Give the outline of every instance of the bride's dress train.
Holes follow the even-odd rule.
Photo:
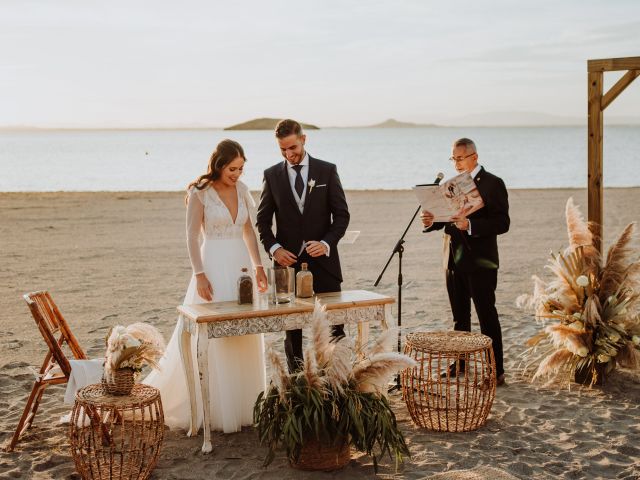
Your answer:
[[[262,334],[208,340],[211,428],[227,433],[239,431],[242,426],[253,425],[252,411],[256,398],[265,387],[264,343]],[[213,287],[215,301],[237,300],[237,281],[243,267],[251,268],[251,261],[242,236],[242,229],[249,216],[248,206],[253,202],[246,186],[238,181],[238,213],[234,223],[229,211],[212,187],[192,193],[189,202],[194,201],[196,194],[204,207],[203,242],[200,248],[203,270]],[[166,424],[170,427],[188,429],[190,424],[189,399],[186,380],[181,360],[179,343],[183,324],[179,319],[160,364],[160,371],[154,370],[143,382],[160,389]],[[197,294],[195,276],[192,276],[183,304],[205,303]],[[197,428],[202,425],[203,415],[200,385],[196,374]],[[197,366],[195,336],[191,341],[193,365]]]

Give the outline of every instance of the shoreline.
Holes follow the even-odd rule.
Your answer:
[[[4,195],[47,194],[114,194],[174,194],[185,193],[187,190],[85,190],[43,190],[35,191],[28,190],[24,191],[0,191],[0,196]],[[529,187],[517,188],[507,188],[508,192],[531,192],[570,191],[586,191],[588,187],[548,187],[544,188],[538,187]],[[357,194],[361,193],[374,194],[378,193],[387,194],[412,192],[412,189],[345,189],[345,193],[350,193]],[[604,191],[615,190],[625,190],[640,189],[640,185],[635,186],[603,186]],[[255,189],[251,189],[252,194],[259,194],[260,190]]]
[[[0,133],[6,132],[10,133],[19,132],[80,132],[87,131],[91,132],[100,131],[110,132],[127,131],[220,131],[267,132],[272,133],[274,129],[231,129],[232,125],[227,127],[213,126],[192,126],[124,127],[110,127],[106,126],[86,127],[73,127],[5,126],[0,127]],[[583,122],[579,121],[575,123],[553,123],[543,124],[539,123],[523,124],[475,124],[453,125],[444,123],[440,124],[414,125],[409,126],[389,127],[373,125],[339,126],[333,125],[321,127],[312,130],[352,130],[356,129],[397,130],[413,129],[417,130],[430,129],[444,129],[483,128],[491,129],[496,128],[522,129],[543,128],[587,128],[588,124],[586,118]],[[606,127],[613,127],[636,128],[640,127],[640,122],[625,123],[619,122],[614,119],[607,122]]]

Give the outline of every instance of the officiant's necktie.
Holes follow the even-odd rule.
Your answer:
[[[296,171],[296,176],[294,184],[295,191],[297,192],[299,198],[302,199],[304,188],[304,184],[301,173],[302,165],[295,165],[291,167]]]

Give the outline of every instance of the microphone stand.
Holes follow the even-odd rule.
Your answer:
[[[401,353],[401,332],[402,322],[401,318],[402,312],[402,285],[403,281],[402,270],[402,260],[404,249],[404,238],[421,208],[420,204],[416,210],[399,240],[397,242],[388,260],[374,284],[376,288],[395,254],[398,253],[398,275],[397,279],[398,293],[398,311],[397,315],[398,319],[398,330],[397,349],[398,353]],[[389,387],[388,392],[392,392],[401,389],[400,380],[400,375],[398,372],[395,379],[395,385]]]

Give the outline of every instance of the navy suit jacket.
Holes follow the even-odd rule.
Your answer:
[[[308,181],[315,180],[315,185],[312,189],[307,183],[304,210],[300,212],[294,197],[286,167],[286,161],[277,164],[264,171],[263,183],[256,223],[259,233],[261,242],[268,254],[273,245],[278,243],[297,256],[303,241],[324,240],[330,247],[330,256],[321,256],[313,259],[313,263],[319,266],[338,281],[343,281],[338,251],[338,242],[343,236],[349,224],[350,216],[344,192],[335,165],[309,156],[309,164]],[[274,214],[276,231],[272,231]],[[321,274],[315,269],[314,276]]]

